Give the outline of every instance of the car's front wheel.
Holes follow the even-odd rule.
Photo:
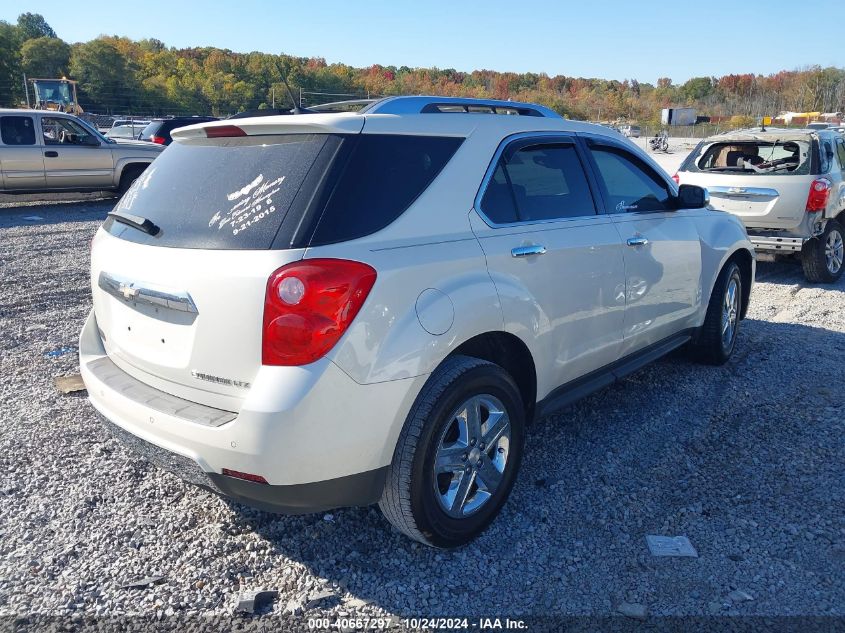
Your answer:
[[[845,262],[845,243],[843,239],[843,228],[837,220],[828,220],[823,233],[819,236],[807,241],[802,248],[801,257],[803,270],[808,281],[815,283],[835,283],[843,273],[843,262]]]
[[[714,286],[708,306],[704,322],[691,346],[692,351],[697,360],[708,364],[717,365],[724,364],[731,356],[735,347],[742,311],[742,277],[738,265],[734,262],[729,262],[721,271]]]
[[[463,545],[481,533],[497,515],[507,499],[519,468],[524,442],[525,410],[519,391],[511,376],[499,366],[483,360],[464,356],[456,356],[446,360],[430,377],[411,410],[397,444],[380,505],[382,512],[393,525],[411,538],[432,546],[447,548]]]

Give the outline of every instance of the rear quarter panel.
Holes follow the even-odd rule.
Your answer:
[[[330,355],[333,361],[357,382],[363,384],[408,378],[430,373],[457,346],[479,333],[503,330],[503,320],[497,294],[486,268],[483,253],[467,222],[467,231],[449,241],[417,244],[382,244],[363,249],[353,242],[309,249],[305,257],[337,257],[366,262],[377,270],[378,278],[366,302],[347,333]]]

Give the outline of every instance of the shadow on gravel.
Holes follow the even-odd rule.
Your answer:
[[[799,286],[799,289],[808,288],[819,288],[825,290],[832,290],[845,291],[845,274],[835,284],[817,284],[809,282],[805,277],[799,259],[784,258],[779,260],[771,261],[757,261],[756,278],[757,282],[788,286]],[[752,302],[754,298],[752,294]]]
[[[279,517],[234,505],[232,530],[255,531],[270,542],[274,552],[306,565],[314,575],[338,586],[335,604],[345,591],[394,613],[419,615],[564,614],[609,614],[625,601],[647,605],[651,614],[840,614],[845,595],[841,572],[845,541],[841,533],[841,508],[845,506],[845,445],[841,438],[845,405],[840,384],[828,381],[840,372],[845,333],[802,325],[745,320],[734,359],[723,367],[701,366],[676,353],[554,415],[536,422],[529,431],[522,471],[503,513],[478,540],[457,551],[435,551],[396,534],[375,508],[349,509],[302,517]],[[645,534],[687,535],[698,552],[699,558],[655,558],[646,550]],[[754,598],[737,604],[726,596],[737,588]]]
[[[0,207],[0,229],[27,226],[38,226],[77,222],[87,222],[105,219],[106,215],[116,204],[117,198],[104,199],[46,202],[42,204],[14,207]]]

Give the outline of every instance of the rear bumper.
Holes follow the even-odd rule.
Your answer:
[[[756,251],[777,253],[776,252],[788,253],[791,252],[800,252],[804,244],[808,238],[796,237],[787,237],[764,235],[757,235],[749,234],[749,238]]]
[[[306,367],[261,367],[239,412],[227,412],[177,398],[132,378],[106,357],[93,312],[87,321],[80,338],[80,370],[93,406],[107,421],[107,427],[149,461],[171,471],[190,482],[242,502],[267,510],[288,513],[304,513],[342,506],[367,505],[378,500],[398,435],[425,376],[366,385],[358,384],[327,358]],[[222,475],[223,468],[262,476],[269,484],[255,483]]]
[[[364,506],[378,502],[385,482],[387,467],[326,481],[294,485],[280,485],[260,484],[202,470],[194,460],[162,448],[135,435],[108,420],[103,416],[99,418],[105,430],[123,443],[141,458],[180,477],[187,482],[234,501],[266,511],[290,515],[318,512],[344,506]]]

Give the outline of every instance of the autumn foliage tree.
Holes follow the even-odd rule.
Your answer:
[[[603,79],[480,70],[469,72],[447,69],[383,65],[355,68],[342,63],[328,63],[321,57],[308,58],[258,52],[242,53],[211,47],[175,49],[154,38],[137,41],[115,36],[103,36],[92,41],[68,45],[59,38],[39,14],[22,14],[16,25],[0,22],[0,106],[19,105],[23,99],[23,71],[29,75],[68,76],[80,82],[80,101],[87,112],[145,114],[207,114],[224,115],[255,108],[291,105],[284,86],[285,80],[299,96],[300,88],[305,94],[305,105],[351,97],[418,94],[523,100],[544,104],[566,116],[579,119],[628,120],[658,124],[660,108],[672,106],[693,106],[702,114],[725,117],[753,117],[777,114],[784,110],[833,112],[845,110],[845,69],[812,67],[766,75],[731,74],[720,77],[695,77],[679,84],[663,76],[654,85],[631,78]]]

